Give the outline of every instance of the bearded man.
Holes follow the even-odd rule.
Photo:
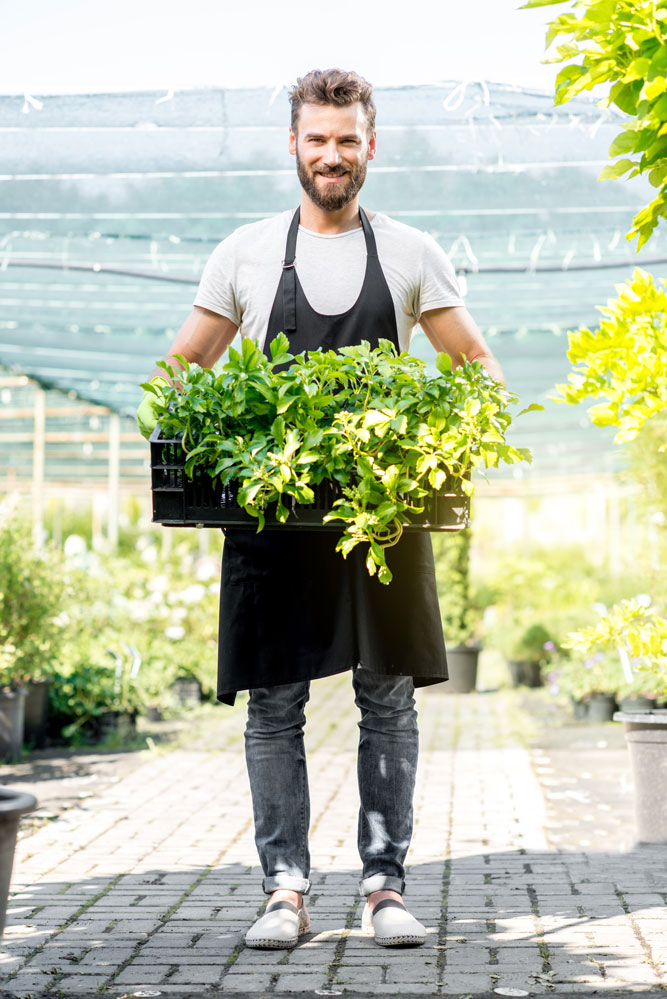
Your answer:
[[[226,528],[221,581],[218,700],[233,705],[237,691],[249,689],[246,754],[253,804],[256,842],[270,903],[245,936],[247,947],[289,948],[311,928],[305,898],[310,890],[309,795],[303,732],[310,681],[349,670],[360,715],[358,752],[360,889],[366,900],[361,926],[382,946],[423,944],[427,930],[404,907],[405,860],[412,834],[413,794],[418,752],[418,731],[413,689],[448,678],[430,537],[424,532],[404,533],[389,557],[394,580],[387,586],[368,576],[361,545],[343,560],[329,532],[280,529],[258,533]],[[455,364],[478,359],[500,382],[503,375],[461,299],[453,267],[437,242],[424,232],[359,206],[358,196],[376,152],[375,111],[371,85],[355,73],[334,69],[308,72],[290,91],[291,119],[288,144],[302,189],[300,207],[237,229],[214,249],[205,267],[192,310],[169,353],[211,368],[240,329],[270,355],[270,342],[281,331],[289,338],[291,353],[390,340],[398,351],[407,350],[418,323],[436,348],[449,354]],[[150,392],[138,410],[141,430],[148,435],[156,424]]]

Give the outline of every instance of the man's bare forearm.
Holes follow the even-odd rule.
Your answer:
[[[228,318],[195,306],[183,325],[165,358],[166,362],[176,370],[182,370],[182,366],[174,355],[179,353],[190,363],[195,363],[203,367],[212,367],[236,336],[237,328]],[[170,380],[162,368],[156,367],[149,378],[158,376]]]
[[[477,361],[483,366],[493,379],[497,381],[505,387],[506,383],[501,366],[493,355],[489,354],[482,354],[469,358],[470,361]]]

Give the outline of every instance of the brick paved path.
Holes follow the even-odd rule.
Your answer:
[[[257,994],[480,995],[502,987],[532,994],[646,992],[667,987],[667,849],[633,846],[624,829],[596,838],[595,808],[606,802],[586,802],[593,817],[585,850],[562,844],[563,823],[555,816],[554,751],[530,750],[517,737],[516,699],[501,692],[466,696],[418,691],[422,745],[406,903],[430,931],[424,948],[383,949],[361,934],[356,843],[356,719],[349,674],[313,683],[307,734],[312,802],[311,846],[314,884],[309,904],[313,932],[291,952],[244,950],[243,934],[263,906],[242,746],[244,711],[220,708],[214,741],[158,755],[142,753],[138,767],[38,828],[27,826],[17,847],[10,914],[0,959],[6,996],[153,995]]]

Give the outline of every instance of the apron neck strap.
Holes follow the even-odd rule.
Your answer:
[[[285,257],[283,263],[283,269],[293,268],[296,254],[296,244],[300,219],[300,207],[296,208],[288,233],[286,245]],[[374,234],[369,220],[364,209],[360,205],[359,210],[361,222],[364,233],[366,245],[367,255],[371,257],[377,257],[377,248]]]

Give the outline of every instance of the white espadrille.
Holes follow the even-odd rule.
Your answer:
[[[310,931],[310,924],[309,915],[304,902],[299,910],[292,903],[285,901],[279,901],[269,906],[263,916],[259,918],[247,932],[245,938],[246,946],[252,948],[264,948],[273,949],[293,947],[297,942],[299,937]]]
[[[401,903],[393,899],[386,899],[376,904],[372,912],[367,902],[362,917],[362,932],[374,936],[376,943],[383,946],[421,945],[425,943],[426,933],[426,928],[408,912]]]

